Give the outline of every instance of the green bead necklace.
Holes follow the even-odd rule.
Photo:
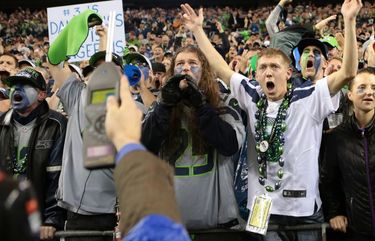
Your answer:
[[[258,180],[261,185],[264,186],[267,192],[272,192],[281,188],[281,181],[284,174],[283,165],[284,167],[284,159],[281,157],[283,153],[285,140],[284,135],[287,128],[286,122],[287,110],[289,107],[293,88],[292,84],[288,83],[288,90],[278,110],[278,112],[273,124],[269,136],[266,131],[267,125],[267,114],[266,112],[268,104],[267,97],[263,94],[257,104],[258,109],[255,115],[256,119],[255,128],[255,136],[257,156],[259,177]],[[278,162],[279,168],[276,174],[278,179],[273,186],[271,185],[266,185],[267,175],[267,162]]]

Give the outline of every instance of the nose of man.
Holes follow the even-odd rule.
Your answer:
[[[273,73],[271,68],[267,67],[265,71],[264,70],[264,75],[268,78],[273,76]]]

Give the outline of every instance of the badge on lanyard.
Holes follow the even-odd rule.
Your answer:
[[[252,206],[248,221],[247,220],[246,230],[250,232],[259,233],[257,234],[265,235],[267,231],[270,214],[270,212],[272,205],[272,200],[270,197],[263,194],[264,195],[255,196],[253,200]]]

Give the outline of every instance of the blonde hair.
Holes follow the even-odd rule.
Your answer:
[[[285,63],[286,64],[289,66],[291,64],[291,60],[290,59],[284,52],[279,49],[271,48],[265,48],[267,49],[263,49],[258,55],[258,63],[260,59],[265,56],[267,57],[280,56]]]

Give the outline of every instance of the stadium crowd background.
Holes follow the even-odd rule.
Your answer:
[[[7,52],[13,53],[19,59],[29,59],[37,63],[45,59],[49,44],[48,37],[47,14],[46,9],[34,10],[19,8],[13,11],[7,12],[0,11],[0,54]],[[164,51],[172,51],[176,49],[174,40],[176,36],[183,36],[183,40],[190,36],[183,28],[181,24],[181,17],[177,8],[164,9],[160,8],[138,9],[128,9],[124,11],[126,39],[129,45],[135,45],[139,48],[143,45],[146,49],[147,57],[153,57],[152,48],[153,44],[163,45]],[[218,20],[222,25],[230,44],[238,51],[251,35],[251,43],[258,42],[261,47],[267,45],[268,35],[265,24],[266,19],[275,6],[271,6],[254,9],[246,9],[227,6],[218,8],[209,7],[205,9],[206,27],[209,33],[217,31],[215,24]],[[340,4],[328,4],[324,6],[313,5],[289,5],[285,25],[300,24],[315,24],[324,19],[340,12]],[[360,50],[362,44],[370,37],[374,19],[374,3],[364,2],[364,6],[361,10],[357,24],[357,38]],[[337,20],[329,22],[328,26],[324,29],[324,34],[334,34],[342,31],[342,19],[339,14]],[[232,17],[236,15],[235,23]]]
[[[215,7],[208,7],[204,9],[205,17],[204,28],[216,50],[223,56],[231,68],[250,77],[252,73],[248,71],[251,66],[245,71],[236,68],[245,56],[241,54],[247,49],[256,52],[271,45],[271,38],[266,26],[266,21],[275,5],[257,8]],[[171,64],[171,58],[177,49],[195,44],[193,34],[186,29],[182,22],[181,10],[177,8],[129,8],[125,7],[124,12],[125,28],[127,44],[124,48],[124,54],[128,51],[136,51],[148,57],[152,63],[162,62],[167,69],[161,72],[167,72]],[[49,46],[47,19],[46,9],[38,10],[31,10],[27,8],[20,8],[9,11],[0,11],[0,56],[4,53],[9,53],[15,56],[18,61],[24,60],[31,61],[33,65],[47,66],[46,57]],[[324,22],[323,26],[318,30],[320,37],[330,35],[335,36],[341,51],[345,40],[343,36],[344,26],[344,21],[340,12],[341,4],[329,4],[322,6],[312,4],[304,5],[294,3],[286,6],[286,12],[282,13],[276,27],[280,29],[295,25],[313,25]],[[363,7],[358,15],[356,23],[356,35],[358,43],[358,56],[361,63],[363,57],[363,46],[374,34],[374,3],[364,2]],[[89,65],[88,60],[77,64],[83,69]],[[46,71],[43,73],[51,76],[44,76],[47,82],[53,76]],[[292,0],[283,0],[288,3]]]

